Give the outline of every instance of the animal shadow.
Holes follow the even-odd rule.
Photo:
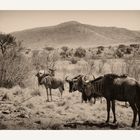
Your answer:
[[[118,128],[118,124],[108,123],[102,123],[92,122],[87,121],[83,122],[75,122],[64,124],[64,127],[72,128],[73,129],[77,129],[84,126],[85,128],[86,130],[86,128],[91,129],[89,128],[93,129],[90,127],[94,127],[92,128],[99,129],[97,128],[101,129],[99,128],[108,129],[117,129]]]

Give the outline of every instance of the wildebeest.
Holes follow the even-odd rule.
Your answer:
[[[83,75],[79,75],[71,79],[68,79],[68,75],[65,79],[67,83],[68,81],[69,85],[69,91],[70,93],[78,90],[78,91],[82,93],[82,103],[83,101],[88,102],[86,101],[91,99],[87,98],[87,97],[84,92],[82,84],[82,79]]]
[[[69,84],[69,92],[73,92],[78,90],[78,91],[82,93],[82,102],[85,101],[85,102],[90,101],[93,96],[91,93],[89,96],[89,94],[85,92],[83,83],[82,78],[86,76],[83,75],[79,75],[71,79],[68,79],[68,77],[65,78],[66,82],[70,83]],[[96,97],[94,95],[94,105],[96,101],[96,99],[98,97],[100,96],[96,96]],[[93,76],[92,74],[93,78],[96,78]]]
[[[132,127],[135,127],[135,125],[137,114],[138,112],[139,120],[138,125],[140,125],[140,84],[134,79],[125,75],[122,75],[120,76],[116,74],[106,74],[106,75],[99,77],[96,79],[89,81],[84,81],[85,83],[85,92],[92,94],[93,91],[98,95],[105,97],[107,102],[107,118],[106,122],[108,123],[109,122],[110,114],[110,105],[112,102],[112,109],[114,118],[113,123],[116,123],[115,106],[115,100],[129,102],[130,105],[133,111],[133,115]]]
[[[51,73],[47,72],[44,70],[39,70],[39,72],[34,76],[37,76],[38,80],[38,86],[42,84],[40,83],[43,77],[44,78],[46,76],[50,75],[51,76],[52,76]]]
[[[49,101],[49,97],[48,90],[49,88],[51,100],[52,102],[52,94],[51,89],[57,89],[58,88],[61,94],[61,99],[62,97],[62,96],[64,89],[64,84],[63,80],[56,78],[50,74],[46,73],[43,72],[45,71],[40,71],[35,75],[38,77],[38,81],[39,85],[44,85],[46,89],[47,97],[47,101]]]

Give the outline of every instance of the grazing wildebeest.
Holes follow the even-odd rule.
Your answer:
[[[60,79],[56,78],[49,74],[47,73],[46,75],[43,71],[39,71],[36,75],[38,77],[38,81],[39,85],[44,85],[46,89],[47,97],[47,101],[49,101],[49,97],[48,90],[49,88],[51,100],[52,102],[52,94],[51,89],[57,89],[58,88],[61,94],[61,99],[62,97],[62,96],[64,89],[64,82]]]
[[[107,74],[105,75],[100,77],[96,79],[89,81],[84,81],[85,83],[85,92],[87,92],[91,95],[93,90],[95,94],[105,97],[107,102],[107,118],[106,122],[108,123],[109,122],[110,114],[110,105],[112,102],[112,109],[114,118],[113,123],[116,123],[115,106],[115,100],[127,102],[129,102],[130,105],[133,111],[133,115],[132,127],[135,127],[135,125],[137,114],[138,112],[139,120],[138,125],[140,125],[140,84],[134,79],[125,75],[121,75],[121,76],[114,74]]]
[[[82,80],[83,77],[86,77],[83,75],[79,75],[75,77],[70,80],[70,78],[69,80],[67,76],[65,79],[67,83],[68,81],[69,85],[69,92],[73,92],[78,90],[78,91],[82,93],[82,102],[85,101],[85,102],[90,101],[93,96],[91,93],[89,96],[89,94],[85,92],[84,87]],[[95,97],[94,95],[94,105],[96,101],[96,99],[98,96]],[[93,78],[95,78],[94,75]]]

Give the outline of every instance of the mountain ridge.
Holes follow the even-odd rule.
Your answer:
[[[23,42],[23,46],[27,48],[44,48],[49,46],[50,47],[60,47],[64,46],[73,47],[78,47],[80,46],[84,48],[88,47],[92,47],[100,45],[105,45],[120,44],[125,43],[123,44],[132,43],[139,43],[140,41],[140,32],[138,31],[129,30],[125,28],[112,27],[98,26],[91,25],[87,24],[85,24],[75,21],[71,21],[67,22],[61,23],[60,24],[53,26],[39,27],[15,32],[11,33],[18,39],[16,40],[22,40]]]

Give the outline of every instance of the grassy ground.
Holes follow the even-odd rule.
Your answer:
[[[68,90],[68,85],[65,85],[66,89],[64,92],[63,97],[64,98],[60,99],[60,95],[58,90],[53,90],[53,102],[46,102],[46,95],[45,90],[42,86],[38,89],[22,89],[19,87],[15,87],[11,90],[5,89],[0,89],[0,116],[0,129],[57,129],[87,129],[98,130],[102,129],[106,130],[107,129],[133,129],[130,127],[132,120],[132,111],[130,107],[126,108],[123,103],[117,101],[116,108],[116,115],[118,120],[118,124],[114,125],[111,123],[109,125],[105,125],[104,123],[106,119],[106,102],[104,99],[102,105],[99,100],[95,104],[89,103],[81,103],[81,95],[79,92],[69,93]],[[111,121],[112,123],[112,113],[111,111]],[[135,129],[140,129],[140,127],[136,127]]]

